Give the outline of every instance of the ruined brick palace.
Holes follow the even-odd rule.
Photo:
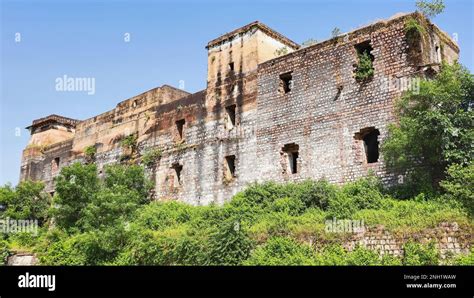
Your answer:
[[[141,162],[146,152],[155,152],[155,161],[146,165],[147,174],[155,181],[154,195],[158,199],[175,199],[194,204],[222,203],[246,185],[255,181],[294,181],[325,178],[333,183],[343,183],[365,175],[371,169],[387,183],[398,183],[397,175],[386,169],[378,147],[387,134],[387,125],[395,121],[394,102],[404,90],[395,84],[413,77],[431,75],[437,72],[442,61],[451,62],[458,58],[459,48],[447,35],[419,14],[413,13],[393,17],[304,48],[259,22],[254,22],[217,38],[207,43],[208,59],[207,89],[192,94],[167,85],[156,88],[121,102],[112,110],[85,120],[76,120],[56,115],[34,120],[29,127],[31,138],[23,154],[21,168],[21,180],[40,180],[45,182],[47,191],[54,192],[54,178],[62,167],[77,161],[87,162],[86,148],[95,148],[96,152],[93,158],[101,175],[104,165],[121,162]],[[366,80],[358,80],[355,75],[362,52],[369,53],[374,74]],[[424,25],[427,31],[414,41],[407,37],[406,26],[408,18],[414,18]],[[137,145],[125,147],[122,140],[128,138]]]

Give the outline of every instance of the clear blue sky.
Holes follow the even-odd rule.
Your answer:
[[[85,119],[113,108],[118,102],[163,84],[178,86],[180,80],[184,80],[186,91],[194,92],[205,88],[207,55],[205,45],[211,39],[255,20],[259,20],[298,43],[311,38],[323,40],[329,37],[332,29],[337,27],[346,32],[375,20],[389,17],[398,12],[410,12],[415,10],[415,0],[305,1],[144,1],[69,1],[65,0],[49,1],[1,1],[1,54],[0,185],[10,182],[15,185],[18,181],[21,153],[29,138],[28,131],[24,129],[34,119],[51,114],[57,114],[78,119]],[[461,53],[461,62],[472,71],[474,67],[473,51],[474,5],[472,0],[446,0],[446,12],[434,18],[434,22],[451,35],[457,32]],[[75,77],[94,77],[96,82],[96,91],[93,96],[82,92],[56,92],[55,79],[64,75]],[[124,43],[124,33],[131,33],[130,43]],[[15,42],[15,33],[21,33],[21,42]],[[21,128],[21,136],[16,135],[16,128]]]

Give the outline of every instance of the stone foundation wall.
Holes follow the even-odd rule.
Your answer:
[[[344,242],[344,247],[349,250],[353,250],[358,245],[374,250],[378,251],[382,254],[389,254],[395,256],[403,256],[403,245],[409,241],[413,241],[424,244],[434,241],[436,247],[440,253],[442,260],[450,255],[469,254],[472,243],[472,232],[466,229],[462,229],[455,223],[441,223],[438,227],[425,230],[421,232],[410,235],[397,235],[386,230],[382,227],[372,228],[354,235]]]

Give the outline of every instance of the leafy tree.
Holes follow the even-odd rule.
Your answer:
[[[397,105],[399,124],[393,124],[389,126],[389,136],[382,145],[382,150],[387,166],[393,170],[411,169],[411,173],[407,178],[407,182],[414,181],[411,185],[419,193],[426,185],[423,180],[432,183],[436,187],[439,181],[443,179],[447,167],[452,164],[466,165],[472,162],[474,155],[474,128],[474,111],[472,110],[474,94],[474,80],[472,74],[456,62],[452,65],[443,64],[440,72],[433,80],[421,79],[419,91],[415,90],[408,92],[402,96]]]
[[[4,211],[2,216],[14,219],[37,219],[41,225],[48,217],[48,211],[51,201],[50,196],[44,192],[44,184],[40,182],[27,181],[23,181],[14,188],[8,185],[0,188],[0,204],[6,206],[6,210]]]
[[[86,205],[82,211],[82,215],[77,224],[87,230],[100,228],[104,228],[124,222],[131,218],[131,217],[141,204],[142,199],[138,193],[123,186],[116,186],[112,188],[101,188],[92,198],[89,204]]]
[[[72,228],[77,227],[76,223],[84,216],[84,211],[87,205],[92,201],[94,197],[100,189],[100,185],[97,173],[97,169],[94,164],[84,165],[75,162],[73,165],[67,166],[62,168],[60,174],[55,178],[56,186],[56,195],[54,199],[55,207],[53,211],[57,225],[64,228]]]
[[[140,198],[141,202],[143,203],[148,201],[148,195],[150,190],[153,186],[151,182],[146,178],[143,167],[136,165],[124,165],[114,164],[116,165],[105,166],[105,177],[104,181],[105,187],[110,188],[121,186],[137,193]]]
[[[444,1],[442,0],[434,0],[430,1],[426,0],[417,0],[416,2],[416,6],[426,17],[431,18],[443,12],[445,8]]]

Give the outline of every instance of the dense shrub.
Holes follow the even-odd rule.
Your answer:
[[[378,224],[383,224],[388,229],[394,231],[419,232],[424,229],[437,226],[442,222],[456,222],[460,225],[466,226],[470,224],[470,220],[467,217],[465,211],[449,201],[433,200],[427,200],[423,199],[423,195],[419,195],[417,199],[400,201],[392,199],[385,199],[383,205],[380,209],[366,209],[355,212],[352,219],[364,220],[365,225],[374,226]]]
[[[330,199],[329,203],[328,212],[328,218],[333,218],[342,219],[351,218],[357,210],[357,205],[352,197],[340,192],[338,192],[336,196]]]
[[[350,197],[352,201],[356,206],[357,209],[377,209],[381,207],[384,196],[382,193],[382,186],[379,179],[377,177],[370,173],[369,176],[360,179],[354,182],[350,182],[346,184],[342,187],[342,193],[346,196]]]
[[[209,255],[208,264],[213,265],[239,265],[250,255],[250,251],[252,247],[252,242],[244,228],[239,221],[232,218],[223,223],[210,235],[208,244]]]
[[[288,184],[290,187],[290,191],[289,195],[299,200],[305,204],[306,208],[314,207],[318,207],[325,210],[328,206],[330,200],[336,196],[338,190],[336,186],[332,184],[325,180],[314,181],[310,180],[305,181],[297,184]]]
[[[134,230],[133,236],[132,236],[124,250],[122,250],[115,262],[115,264],[122,265],[175,265],[175,258],[174,251],[176,247],[176,237],[170,237],[170,234],[162,233],[157,234],[150,230],[145,230],[141,229],[139,230]]]
[[[298,199],[291,198],[285,197],[286,198],[281,198],[277,199],[271,204],[270,209],[275,212],[280,212],[291,215],[297,215],[304,211],[305,207],[302,201]]]
[[[447,171],[448,175],[446,180],[441,182],[441,186],[445,189],[446,193],[445,198],[456,200],[463,204],[464,206],[469,212],[471,216],[474,216],[474,164],[463,166],[456,164],[450,166]]]
[[[409,241],[404,246],[404,250],[403,265],[417,266],[424,265],[439,265],[439,253],[436,248],[434,242],[431,242],[426,245],[419,243]]]
[[[7,236],[9,249],[32,250],[37,253],[42,264],[55,265],[299,265],[391,265],[438,264],[439,255],[433,247],[410,243],[405,246],[405,255],[401,258],[381,254],[360,246],[349,252],[340,245],[344,239],[344,234],[325,232],[326,219],[360,219],[368,226],[383,224],[389,231],[409,233],[419,232],[426,228],[436,227],[442,222],[455,222],[464,227],[469,227],[472,223],[463,205],[455,197],[457,192],[468,197],[458,185],[466,175],[452,177],[445,196],[436,199],[421,193],[409,200],[398,201],[385,194],[377,178],[370,176],[340,187],[332,185],[325,181],[307,181],[283,184],[274,183],[254,184],[235,195],[234,199],[222,206],[192,206],[178,202],[149,202],[147,190],[149,184],[141,167],[121,165],[107,168],[103,180],[99,180],[94,165],[75,165],[64,168],[57,180],[59,188],[56,198],[59,203],[53,213],[61,220],[58,225],[41,228],[38,236],[23,233]],[[473,260],[467,256],[449,259],[451,263],[468,264]],[[3,199],[16,196],[12,188],[2,188]],[[65,200],[62,196],[73,195],[78,201]],[[316,248],[310,245],[316,239]]]
[[[80,246],[81,244],[78,240],[79,236],[71,236],[71,237],[48,243],[48,245],[46,253],[40,254],[39,260],[42,265],[83,265],[87,264],[85,255]]]
[[[176,225],[190,221],[195,212],[195,208],[187,204],[173,201],[171,202],[152,202],[144,206],[137,212],[135,221],[134,222],[144,228],[155,230],[162,230],[168,227]]]
[[[381,265],[381,260],[380,256],[378,252],[374,250],[370,250],[361,246],[357,246],[352,252],[348,254],[347,260],[347,264],[350,265],[364,266],[375,265]]]
[[[244,263],[246,265],[317,265],[314,250],[306,244],[301,244],[290,238],[282,237],[272,237],[265,244],[255,249],[250,256]]]
[[[453,258],[451,264],[454,265],[459,265],[474,266],[474,249],[472,246],[471,249],[469,253],[467,254],[461,254]]]
[[[320,265],[327,265],[331,266],[342,265],[347,265],[347,251],[339,244],[329,244],[325,246],[318,252],[317,259],[317,264]]]

